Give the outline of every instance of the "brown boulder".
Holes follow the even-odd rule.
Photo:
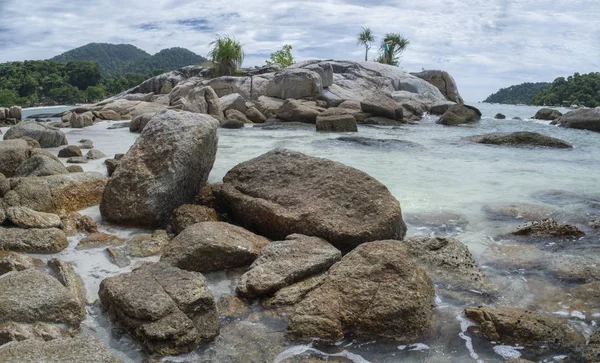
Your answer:
[[[194,224],[202,222],[214,222],[218,221],[217,215],[214,209],[200,205],[184,204],[173,211],[172,224],[174,233],[178,234],[185,230],[188,227]]]

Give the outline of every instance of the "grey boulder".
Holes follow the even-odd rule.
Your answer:
[[[25,136],[30,137],[38,142],[42,148],[50,148],[68,144],[65,134],[60,130],[42,123],[38,123],[34,121],[23,121],[8,130],[3,138],[4,140],[17,139],[21,138]]]

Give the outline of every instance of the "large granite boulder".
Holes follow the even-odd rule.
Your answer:
[[[420,341],[430,336],[434,325],[433,316],[435,292],[431,279],[419,265],[411,258],[403,244],[397,241],[377,241],[363,244],[344,256],[342,260],[329,269],[325,282],[311,292],[299,303],[288,324],[287,333],[290,338],[304,340],[315,338],[331,343],[341,340],[346,335],[366,340],[376,339],[408,343]]]
[[[246,101],[241,95],[237,93],[232,93],[234,94],[229,94],[224,96],[219,99],[221,109],[224,113],[228,110],[233,109],[245,113],[247,109]]]
[[[55,253],[62,251],[68,246],[68,241],[66,236],[63,231],[55,228],[41,229],[6,228],[0,227],[0,249],[19,252],[44,254]]]
[[[546,108],[541,108],[543,109],[538,110],[534,116],[532,117],[535,119],[552,121],[558,118],[563,115],[560,111],[554,109]]]
[[[100,283],[99,298],[112,320],[124,327],[134,336],[151,352],[163,355],[172,355],[190,352],[200,344],[209,342],[218,334],[220,325],[214,298],[207,286],[205,278],[200,274],[181,270],[162,263],[149,263],[132,272],[107,278]]]
[[[273,76],[273,73],[259,75],[238,77],[234,76],[226,76],[214,78],[208,80],[204,80],[203,84],[211,87],[216,93],[220,97],[236,93],[241,95],[245,100],[255,100],[260,96],[265,94],[265,90],[270,80]]]
[[[443,114],[437,122],[439,124],[451,126],[461,125],[462,124],[476,122],[480,120],[482,115],[480,111],[476,108],[471,106],[465,105],[453,105]]]
[[[170,94],[170,107],[195,113],[209,114],[218,120],[223,120],[223,112],[221,109],[219,99],[216,93],[211,87],[202,85],[198,79],[191,79],[177,85]]]
[[[22,271],[11,272],[0,277],[0,323],[12,322],[21,323],[34,323],[39,322],[65,324],[74,327],[78,327],[83,318],[84,314],[81,303],[73,293],[56,279],[37,269],[27,269]]]
[[[58,129],[45,124],[32,121],[23,121],[8,130],[3,138],[4,140],[19,139],[25,136],[29,137],[39,142],[40,146],[43,148],[50,148],[68,144],[67,138],[63,132]]]
[[[572,128],[577,129],[583,129],[598,132],[600,132],[600,107],[592,109],[579,109],[571,111],[552,121],[562,127]]]
[[[426,81],[430,83],[439,89],[442,94],[450,101],[454,102],[458,104],[464,104],[463,100],[458,91],[456,83],[452,76],[448,72],[439,70],[427,70],[420,72],[411,74]]]
[[[384,117],[392,120],[403,121],[403,110],[401,106],[397,103],[390,97],[386,95],[381,93],[377,93],[361,101],[361,110],[366,113],[376,116]]]
[[[37,340],[27,340],[6,345],[0,349],[0,361],[4,362],[25,363],[31,362],[58,363],[124,363],[119,359],[115,358],[108,347],[105,346],[92,336],[80,334],[73,338],[57,339],[49,341]]]
[[[0,173],[7,177],[13,177],[18,167],[30,157],[30,148],[25,140],[17,139],[13,140],[6,140],[0,143]]]
[[[122,159],[119,166],[110,178],[103,195],[100,208],[103,217],[112,222],[121,224],[154,227],[165,223],[174,209],[183,204],[193,201],[194,197],[205,184],[214,162],[217,148],[217,133],[218,121],[207,115],[167,110],[155,115],[147,125],[139,138]]]
[[[362,243],[384,238],[401,240],[406,232],[406,226],[403,220],[399,203],[384,185],[363,172],[336,162],[285,149],[275,149],[254,159],[241,163],[229,171],[223,179],[224,183],[222,187],[215,191],[234,220],[249,229],[275,240],[283,240],[286,236],[296,233],[324,238],[342,251],[348,251]]]
[[[7,114],[7,118],[11,119],[15,119],[17,121],[21,121],[22,119],[22,108],[19,106],[14,105],[16,106],[11,106],[8,110]]]
[[[583,335],[570,325],[568,321],[552,315],[535,312],[523,309],[509,308],[472,307],[465,309],[465,315],[477,324],[478,333],[492,341],[500,342],[507,345],[517,345],[532,348],[539,352],[563,352],[574,344],[586,342]]]
[[[10,192],[16,205],[27,207],[36,211],[58,214],[61,215],[67,212],[75,211],[95,205],[100,202],[106,183],[106,177],[99,173],[95,172],[86,172],[82,173],[75,173],[63,174],[32,178],[21,178],[16,181]]]
[[[222,222],[202,222],[190,226],[173,239],[165,249],[162,256],[161,261],[185,270],[205,272],[250,265],[257,257],[262,249],[268,244],[269,240],[237,226]]]
[[[518,146],[546,147],[553,148],[573,148],[573,146],[567,142],[562,140],[544,135],[534,132],[523,132],[503,133],[497,132],[499,133],[493,133],[481,135],[475,135],[464,139],[477,143],[495,145]]]
[[[323,83],[320,75],[312,70],[297,68],[287,68],[277,72],[269,82],[265,91],[265,95],[271,97],[276,97],[282,99],[316,98],[321,94],[323,87]]]
[[[70,173],[62,163],[44,155],[35,155],[24,162],[16,169],[14,173],[16,177],[48,176],[53,175],[66,174]]]
[[[248,299],[272,294],[285,287],[325,271],[341,258],[341,252],[326,241],[317,237],[310,237],[298,234],[288,236],[286,240],[271,242],[263,248],[258,257],[252,264],[249,270],[239,280],[237,287],[237,294]]]

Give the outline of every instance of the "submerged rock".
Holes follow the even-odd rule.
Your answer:
[[[34,362],[57,363],[124,363],[119,359],[115,358],[112,354],[109,348],[105,346],[92,336],[82,334],[73,338],[57,339],[49,341],[28,340],[11,344],[0,348],[0,361],[7,362]]]
[[[513,146],[537,146],[555,148],[574,148],[571,144],[559,139],[550,137],[534,132],[514,132],[512,133],[493,133],[482,135],[477,135],[465,138],[465,139],[476,143]]]
[[[324,238],[338,248],[347,251],[362,243],[383,238],[402,239],[406,232],[399,203],[385,186],[363,172],[329,160],[308,156],[301,153],[285,149],[275,149],[257,158],[241,163],[229,171],[223,179],[224,184],[216,193],[234,220],[247,228],[273,239],[281,240],[291,234],[297,233]]]
[[[479,332],[489,340],[509,345],[516,345],[528,347],[540,352],[563,352],[571,348],[574,344],[584,342],[585,338],[566,321],[551,315],[539,313],[523,309],[507,308],[469,307],[465,311],[465,315],[478,324]]]
[[[111,222],[130,225],[153,227],[165,224],[175,208],[191,201],[206,182],[213,165],[217,148],[217,133],[218,121],[210,116],[170,110],[166,110],[155,115],[145,128],[141,135],[123,158],[108,183],[101,201],[100,209],[102,216]]]
[[[125,240],[121,238],[114,235],[101,232],[95,232],[97,233],[92,233],[86,237],[80,240],[75,249],[83,249],[103,247],[121,245],[125,243]]]
[[[60,230],[55,228],[43,229],[0,228],[0,249],[18,252],[47,254],[60,252],[68,246],[68,241],[66,235]]]
[[[476,122],[480,120],[482,115],[480,111],[476,108],[472,106],[464,105],[453,105],[444,113],[436,123],[439,124],[451,126],[454,126],[462,124]]]
[[[139,340],[149,351],[163,355],[171,355],[191,352],[198,344],[212,341],[219,332],[219,320],[213,295],[207,287],[205,278],[197,273],[183,271],[163,263],[147,264],[132,272],[107,278],[100,283],[99,298],[112,320],[120,324]]]
[[[326,241],[320,238],[296,234],[287,236],[286,240],[270,242],[261,250],[259,255],[250,268],[239,280],[236,291],[241,296],[247,298],[254,298],[272,294],[284,287],[325,271],[341,258],[341,252]]]
[[[422,145],[412,142],[403,140],[395,139],[379,139],[356,136],[344,136],[333,139],[342,144],[353,145],[361,147],[376,148],[390,149],[395,150],[418,149],[425,149]]]
[[[482,209],[487,215],[490,220],[508,220],[513,219],[536,220],[546,219],[556,212],[555,208],[547,205],[528,203],[512,203],[508,204],[489,204],[482,207]]]
[[[222,222],[202,222],[190,226],[173,239],[162,254],[161,261],[185,270],[204,272],[231,268],[249,265],[256,259],[260,252],[269,242],[266,238],[259,236],[240,227]]]
[[[161,254],[170,241],[170,238],[165,230],[157,230],[150,234],[140,234],[135,236],[127,242],[126,247],[127,254],[132,257],[147,257]]]
[[[533,117],[534,119],[545,120],[554,120],[562,116],[561,112],[557,110],[548,108],[541,108],[543,109],[538,110],[534,116]]]
[[[556,221],[552,219],[545,219],[547,220],[535,221],[520,227],[511,233],[512,234],[518,236],[522,236],[534,238],[561,238],[576,239],[586,234],[577,228],[577,227],[566,224],[560,224]]]
[[[376,339],[403,342],[416,342],[431,335],[433,324],[434,287],[430,278],[409,255],[405,245],[397,241],[376,241],[362,244],[342,258],[342,260],[330,268],[325,282],[307,295],[298,305],[289,322],[287,333],[290,338],[305,340],[317,338],[330,343],[340,340],[347,336],[365,340]]]
[[[469,223],[465,216],[449,211],[445,211],[437,211],[414,213],[409,213],[404,215],[404,218],[407,224],[418,230],[425,229],[434,233],[434,234],[449,235],[457,234],[464,231]]]

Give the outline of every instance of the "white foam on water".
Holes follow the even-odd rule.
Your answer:
[[[523,347],[519,347],[503,345],[497,345],[493,347],[493,350],[505,360],[514,359],[520,358],[522,354],[518,351],[524,349]]]
[[[572,316],[570,317],[574,317],[579,319],[584,320],[586,319],[586,315],[579,311],[575,310],[576,311],[572,311],[570,315]]]
[[[355,363],[371,363],[367,360],[361,356],[357,354],[352,353],[345,350],[341,352],[330,354],[323,352],[312,347],[312,345],[299,345],[297,346],[293,346],[280,353],[274,360],[274,363],[280,363],[286,360],[305,353],[310,352],[316,353],[321,356],[328,357],[343,357],[348,359]]]
[[[427,345],[422,343],[415,343],[417,344],[413,344],[409,345],[409,351],[419,351],[428,350],[431,348]]]
[[[479,363],[484,363],[484,361],[479,359],[479,355],[475,351],[473,346],[471,337],[466,334],[467,330],[470,326],[476,326],[476,324],[461,314],[459,314],[456,318],[460,323],[461,331],[458,336],[465,341],[465,345],[468,351],[470,356]]]

